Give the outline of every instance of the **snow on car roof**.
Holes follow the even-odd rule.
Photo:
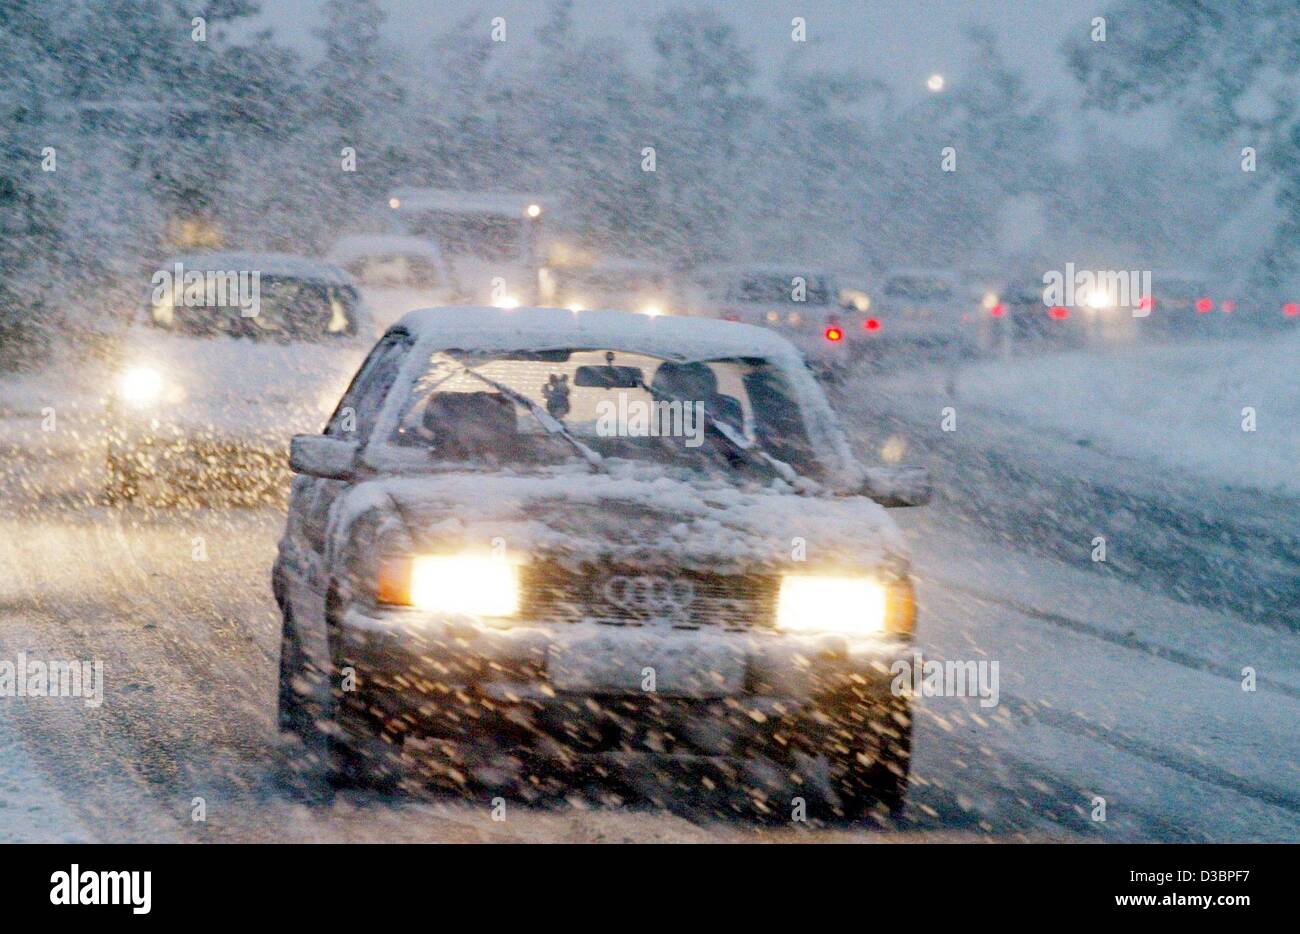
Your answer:
[[[404,254],[437,259],[441,259],[441,252],[437,244],[427,239],[405,235],[389,234],[355,234],[339,238],[329,250],[328,258],[335,262],[346,262],[365,256],[381,254]]]
[[[802,360],[794,346],[770,329],[711,319],[665,315],[653,316],[623,311],[574,311],[552,308],[499,309],[492,307],[426,308],[408,313],[397,324],[422,337],[431,337],[437,346],[449,349],[519,350],[620,348],[672,360],[701,360],[743,357],[763,357],[802,369]]]
[[[212,252],[172,256],[160,268],[170,269],[177,262],[187,269],[206,271],[255,271],[263,275],[320,282],[331,285],[354,286],[354,280],[345,270],[325,261],[291,254],[273,253]]]

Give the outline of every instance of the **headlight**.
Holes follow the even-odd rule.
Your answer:
[[[503,309],[514,309],[520,307],[520,301],[516,296],[507,294],[493,301],[493,306]]]
[[[905,580],[889,585],[873,578],[800,575],[787,575],[782,578],[777,607],[777,626],[782,630],[798,632],[833,632],[849,635],[910,634],[914,626],[915,608],[910,581]]]
[[[133,406],[143,407],[156,403],[162,394],[163,383],[161,375],[158,371],[148,367],[132,367],[121,374],[118,383],[118,392],[122,399]]]
[[[520,600],[518,567],[502,559],[476,556],[419,556],[388,562],[381,568],[378,595],[379,602],[406,605],[431,612],[493,617],[508,617],[518,614]]]
[[[646,316],[655,317],[663,314],[662,306],[653,303],[643,306],[639,311]]]
[[[1094,290],[1087,293],[1083,298],[1083,304],[1088,308],[1098,310],[1106,309],[1111,307],[1111,302],[1106,292],[1102,290]]]

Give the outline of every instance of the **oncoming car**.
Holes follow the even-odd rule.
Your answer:
[[[328,255],[329,261],[345,269],[364,285],[457,291],[455,278],[436,243],[426,239],[401,235],[357,234],[342,237],[333,244]]]
[[[301,740],[300,773],[331,781],[545,792],[601,779],[651,795],[667,786],[731,791],[762,809],[788,812],[792,795],[847,817],[898,811],[904,804],[910,758],[911,701],[890,691],[890,665],[910,654],[916,614],[909,565],[897,528],[880,503],[910,506],[929,496],[924,471],[860,467],[819,386],[788,341],[763,329],[708,320],[608,311],[467,308],[414,311],[385,334],[339,404],[356,422],[331,419],[323,434],[294,437],[290,459],[296,476],[272,583],[283,617],[279,703],[281,729]]]
[[[385,328],[411,309],[464,303],[469,297],[461,287],[454,271],[446,261],[438,245],[428,238],[383,234],[353,234],[342,237],[334,243],[327,256],[329,261],[348,271],[366,291],[367,302],[378,325]]]
[[[338,384],[362,358],[374,339],[374,329],[351,277],[339,268],[314,260],[283,254],[212,253],[173,257],[155,271],[140,319],[128,328],[105,406],[106,462],[105,496],[111,503],[134,499],[150,483],[170,490],[253,489],[282,476],[285,435],[323,425],[343,387]]]
[[[633,260],[605,260],[587,267],[545,268],[539,271],[539,290],[546,304],[577,310],[608,308],[625,308],[652,316],[675,313],[678,303],[671,294],[667,273],[652,264]]]

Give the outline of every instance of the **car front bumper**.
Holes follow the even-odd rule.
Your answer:
[[[607,625],[595,622],[494,627],[467,622],[432,622],[411,611],[352,608],[340,619],[341,664],[355,671],[355,690],[344,694],[350,729],[380,735],[408,750],[428,748],[470,773],[504,750],[566,770],[590,766],[636,770],[647,762],[722,767],[725,777],[762,760],[779,770],[799,752],[813,754],[835,742],[847,749],[885,745],[882,738],[907,728],[910,704],[890,691],[892,662],[912,657],[912,644],[901,640],[782,634],[774,631],[719,631]]]

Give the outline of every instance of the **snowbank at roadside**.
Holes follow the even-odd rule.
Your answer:
[[[1124,454],[1151,459],[1225,484],[1300,494],[1300,330],[1267,340],[1208,342],[1171,346],[1113,348],[990,361],[963,370],[958,380],[959,400],[1021,420],[1028,428],[1045,429]],[[1243,430],[1246,408],[1254,409],[1255,431]]]
[[[17,731],[8,721],[8,712],[3,705],[17,703],[13,698],[0,699],[0,747],[6,751],[0,758],[0,844],[23,842],[94,842],[94,838],[62,800],[42,771],[27,755]]]

